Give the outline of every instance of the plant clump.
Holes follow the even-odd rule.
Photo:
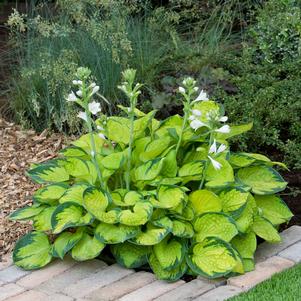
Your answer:
[[[83,121],[89,132],[61,151],[59,157],[40,164],[34,164],[27,174],[36,182],[43,185],[33,196],[33,205],[18,210],[11,215],[12,220],[33,220],[34,231],[21,238],[15,246],[13,258],[16,265],[25,269],[41,268],[57,257],[63,259],[68,252],[75,260],[82,261],[98,257],[104,249],[109,250],[118,263],[128,268],[138,268],[148,264],[159,279],[174,281],[186,274],[204,276],[210,278],[243,273],[254,269],[254,254],[257,244],[256,236],[272,243],[280,242],[277,227],[291,218],[292,213],[276,193],[285,189],[287,184],[273,166],[286,167],[281,163],[271,161],[263,155],[251,153],[237,153],[230,151],[229,139],[251,129],[253,124],[229,125],[222,107],[209,99],[207,94],[198,88],[193,78],[186,78],[178,91],[183,101],[183,116],[175,115],[161,121],[155,119],[155,110],[146,114],[136,108],[142,84],[135,83],[135,71],[130,69],[123,72],[123,83],[119,87],[129,99],[129,107],[120,106],[125,116],[107,116],[101,112],[101,104],[94,101],[93,97],[98,94],[99,88],[90,78],[90,69],[79,68],[73,82],[74,90],[67,97],[67,102],[76,104],[83,110],[77,114]]]

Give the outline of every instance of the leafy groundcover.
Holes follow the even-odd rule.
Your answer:
[[[97,96],[98,88],[95,83],[91,83],[89,70],[80,67],[73,82],[77,90],[68,96],[68,102],[74,102],[85,110],[77,115],[83,119],[89,131],[62,151],[57,158],[40,164],[34,164],[27,174],[35,182],[43,185],[33,196],[33,205],[19,209],[9,217],[14,220],[33,220],[34,231],[21,238],[15,246],[13,258],[16,265],[28,270],[41,268],[57,257],[63,259],[68,252],[75,260],[82,261],[98,257],[104,249],[109,250],[118,263],[128,268],[137,268],[148,264],[159,279],[174,281],[186,274],[204,276],[210,278],[244,273],[254,268],[254,254],[257,244],[256,235],[271,243],[279,242],[278,226],[291,218],[293,214],[277,194],[285,188],[287,184],[273,166],[286,167],[278,162],[273,162],[263,155],[248,153],[237,153],[230,151],[228,139],[251,129],[252,123],[239,126],[228,124],[221,105],[209,100],[204,90],[199,92],[193,79],[187,78],[178,92],[183,99],[184,116],[174,115],[162,121],[154,119],[155,111],[145,114],[135,107],[142,86],[134,83],[135,73],[132,69],[124,72],[124,82],[120,87],[129,99],[130,107],[121,107],[124,116],[106,116],[101,113],[100,104],[90,100]]]

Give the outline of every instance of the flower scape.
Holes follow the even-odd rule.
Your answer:
[[[67,101],[81,108],[78,117],[82,119],[88,131],[70,146],[62,150],[57,158],[32,166],[27,174],[34,182],[44,185],[33,194],[33,205],[22,208],[11,214],[10,218],[14,220],[33,220],[34,231],[22,237],[16,244],[13,254],[15,265],[28,270],[42,268],[54,258],[62,258],[69,253],[75,260],[82,261],[92,259],[110,253],[119,264],[128,268],[151,268],[159,280],[176,281],[185,274],[214,278],[243,273],[254,269],[254,255],[257,245],[257,236],[271,243],[279,242],[278,226],[291,218],[293,214],[277,194],[286,188],[287,184],[273,166],[285,168],[284,164],[272,161],[260,154],[235,152],[230,151],[229,139],[251,129],[253,124],[229,125],[221,105],[209,99],[205,91],[199,90],[194,79],[186,78],[178,91],[183,100],[183,116],[175,115],[161,121],[155,119],[156,110],[146,114],[136,108],[142,85],[135,82],[135,70],[129,69],[123,72],[123,83],[119,87],[129,99],[129,107],[120,106],[123,116],[107,116],[101,112],[101,104],[94,100],[100,89],[91,79],[91,72],[86,68],[79,68],[72,84],[74,89],[67,97]]]

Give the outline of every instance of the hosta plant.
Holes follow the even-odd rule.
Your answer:
[[[241,273],[252,270],[254,266],[254,254],[257,244],[257,236],[271,243],[279,242],[278,226],[291,218],[292,214],[277,193],[285,189],[286,183],[275,169],[274,165],[285,166],[262,155],[250,153],[235,153],[230,150],[229,139],[251,129],[252,124],[228,125],[222,107],[209,99],[204,91],[199,91],[192,78],[185,79],[178,92],[183,101],[183,116],[175,115],[161,121],[155,119],[155,110],[146,114],[137,109],[136,105],[142,84],[134,84],[135,70],[127,70],[123,73],[124,81],[120,88],[129,100],[129,107],[120,107],[124,115],[108,117],[102,114],[100,104],[93,100],[93,95],[98,92],[98,86],[90,80],[90,70],[80,67],[73,82],[74,91],[66,99],[83,110],[77,115],[82,119],[89,132],[61,151],[57,158],[43,163],[33,165],[27,176],[43,186],[33,194],[33,205],[18,210],[9,217],[14,220],[33,220],[34,231],[21,238],[15,246],[13,258],[16,265],[25,269],[41,268],[57,257],[63,259],[68,253],[76,260],[83,261],[98,257],[103,253],[112,255],[118,263],[128,268],[150,267],[159,279],[174,281],[186,274],[197,275],[213,278]]]

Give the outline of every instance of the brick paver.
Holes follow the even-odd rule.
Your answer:
[[[186,301],[190,300],[201,301],[221,301],[247,290],[275,274],[301,262],[301,227],[295,225],[281,233],[283,241],[279,244],[270,244],[264,243],[259,246],[256,255],[257,262],[255,270],[245,274],[227,279],[208,280],[200,276],[186,284],[183,280],[171,283],[164,281],[156,280],[153,274],[148,272],[136,272],[130,269],[126,269],[116,264],[110,266],[99,260],[93,260],[85,262],[76,262],[67,256],[64,261],[56,260],[46,267],[40,270],[28,272],[20,269],[12,265],[11,256],[5,256],[0,263],[0,301],[118,301]]]

